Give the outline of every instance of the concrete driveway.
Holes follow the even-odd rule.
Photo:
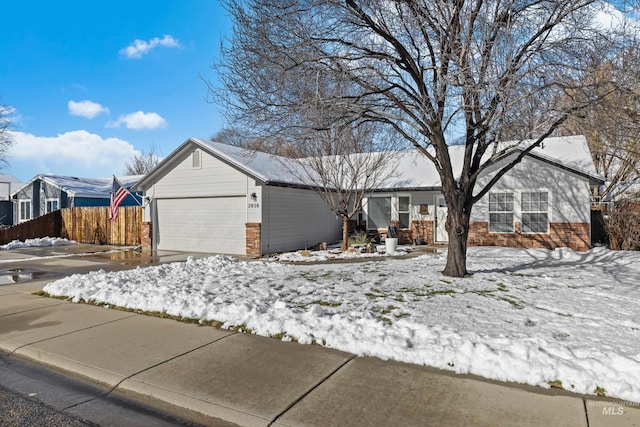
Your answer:
[[[154,265],[171,262],[184,261],[190,256],[203,257],[208,254],[185,253],[169,251],[160,251],[156,253],[142,252],[134,247],[130,247],[84,244],[73,245],[24,248],[8,250],[0,250],[0,286],[31,282],[35,280],[46,280],[50,281],[73,274],[102,269],[106,271],[116,271],[130,269],[142,266]]]

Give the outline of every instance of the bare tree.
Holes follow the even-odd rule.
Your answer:
[[[124,175],[144,175],[151,171],[161,160],[156,148],[155,145],[151,145],[148,151],[144,150],[144,149],[138,154],[131,156],[129,160],[125,165],[123,172]]]
[[[613,90],[601,96],[601,102],[589,105],[581,114],[568,120],[564,127],[570,133],[582,133],[586,136],[597,170],[605,179],[605,185],[601,190],[599,196],[603,197],[623,191],[625,187],[640,181],[640,78],[638,71],[640,64],[640,51],[627,49],[619,55],[594,68],[592,74],[597,80],[609,79],[614,75],[616,82]],[[581,94],[585,99],[589,95]]]
[[[501,177],[585,104],[585,99],[573,97],[574,89],[588,84],[586,61],[598,55],[607,56],[612,47],[603,43],[617,41],[593,22],[598,6],[610,4],[592,0],[445,0],[392,1],[388,0],[284,0],[225,0],[225,5],[235,21],[232,40],[223,48],[223,60],[219,67],[225,91],[223,95],[234,118],[248,122],[266,134],[286,134],[299,125],[298,117],[310,110],[321,110],[326,129],[331,121],[342,123],[375,122],[389,128],[433,162],[439,174],[448,208],[447,230],[450,237],[445,275],[461,277],[467,274],[466,257],[470,215],[473,207]],[[509,111],[521,111],[524,104],[534,105],[539,115],[532,133],[534,142],[516,144],[522,149],[512,162],[498,170],[484,187],[476,188],[477,178],[513,147],[499,144],[509,125]],[[317,87],[334,82],[348,82],[348,91],[324,91],[321,100],[299,96],[300,86],[309,94],[314,76],[319,76]],[[447,147],[454,142],[466,146],[460,174],[455,173]]]
[[[14,140],[11,132],[13,123],[12,116],[15,110],[12,106],[0,105],[0,164],[6,165],[7,161],[7,152],[14,142]]]
[[[375,124],[369,123],[356,126],[344,125],[325,130],[320,130],[309,134],[305,142],[295,145],[296,160],[302,167],[288,168],[289,172],[304,182],[313,183],[313,188],[328,205],[333,213],[342,219],[342,250],[348,249],[349,223],[353,216],[362,209],[363,199],[367,197],[384,182],[395,175],[396,171],[389,166],[388,149],[382,151],[381,148],[390,146],[388,140],[384,142],[378,141],[382,134],[377,133]]]
[[[269,153],[275,155],[289,158],[299,156],[295,148],[291,143],[280,138],[270,137],[272,138],[265,138],[251,135],[234,128],[225,128],[211,137],[211,141],[222,143],[247,149],[256,151]]]
[[[336,126],[331,129],[308,132],[304,140],[294,144],[271,138],[255,138],[242,134],[236,130],[226,130],[218,133],[211,140],[252,150],[265,152],[276,155],[280,167],[299,181],[306,184],[314,190],[329,207],[332,212],[342,219],[342,250],[348,250],[349,224],[354,215],[361,210],[363,200],[382,183],[396,175],[396,171],[388,165],[389,150],[383,148],[392,146],[390,137],[380,142],[383,133],[376,132],[374,122],[356,126]]]

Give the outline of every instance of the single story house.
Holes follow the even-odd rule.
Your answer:
[[[113,178],[82,178],[65,176],[40,174],[34,177],[10,195],[14,203],[14,224],[19,223],[33,219],[59,209],[73,207],[86,207],[109,206],[113,182]],[[129,189],[143,177],[140,175],[119,177],[118,179],[125,188]],[[134,206],[140,204],[141,197],[135,194],[128,196],[120,206]]]
[[[12,175],[8,174],[0,174],[0,224],[7,226],[13,225],[13,204],[11,200],[11,194],[23,185],[21,181],[20,181]]]
[[[134,186],[133,190],[145,193],[143,240],[151,249],[235,254],[258,255],[311,247],[321,242],[335,242],[341,239],[341,222],[308,183],[288,173],[281,163],[292,160],[223,144],[192,138],[183,143]],[[576,136],[546,139],[542,147],[535,149],[510,171],[472,209],[469,245],[487,245],[554,248],[567,246],[582,251],[590,248],[590,208],[592,189],[603,183],[595,169],[585,138]],[[399,226],[400,242],[433,244],[446,243],[448,238],[445,228],[447,208],[442,195],[440,179],[432,163],[416,150],[404,150],[389,158],[389,165],[398,173],[385,181],[364,200],[362,211],[356,218],[360,226],[384,236],[390,224]],[[516,148],[508,153],[495,165],[479,177],[478,188],[488,181],[499,167],[521,152]],[[460,169],[464,147],[451,146],[450,151],[453,164]]]

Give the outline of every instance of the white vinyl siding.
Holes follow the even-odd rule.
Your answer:
[[[498,233],[514,233],[514,194],[509,192],[489,193],[489,232]]]
[[[539,191],[537,192],[523,192],[521,195],[521,212],[522,218],[521,225],[521,231],[524,233],[549,233],[549,194],[545,191]]]
[[[234,196],[247,195],[248,179],[246,175],[229,165],[208,154],[198,150],[200,154],[201,169],[194,169],[193,164],[192,152],[184,154],[181,162],[160,179],[147,193],[154,198],[214,197],[223,196]]]
[[[515,214],[514,221],[522,222],[520,206],[522,193],[544,191],[549,193],[549,206],[548,217],[550,223],[590,223],[590,200],[591,194],[588,178],[580,176],[562,168],[531,158],[525,157],[522,161],[499,180],[490,192],[514,192]],[[472,209],[471,221],[487,222],[489,215],[489,198],[486,194]],[[492,178],[497,170],[513,158],[509,157],[494,166],[485,174],[481,175],[476,186],[479,190]]]
[[[342,220],[330,210],[327,203],[314,191],[310,190],[271,186],[265,186],[262,190],[262,218],[261,241],[262,252],[266,254],[308,248],[312,247],[322,242],[332,244],[341,240]]]

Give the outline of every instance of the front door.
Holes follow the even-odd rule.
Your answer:
[[[440,195],[436,196],[435,223],[435,242],[448,242],[448,234],[446,228],[446,222],[447,218],[448,210],[444,196]]]

